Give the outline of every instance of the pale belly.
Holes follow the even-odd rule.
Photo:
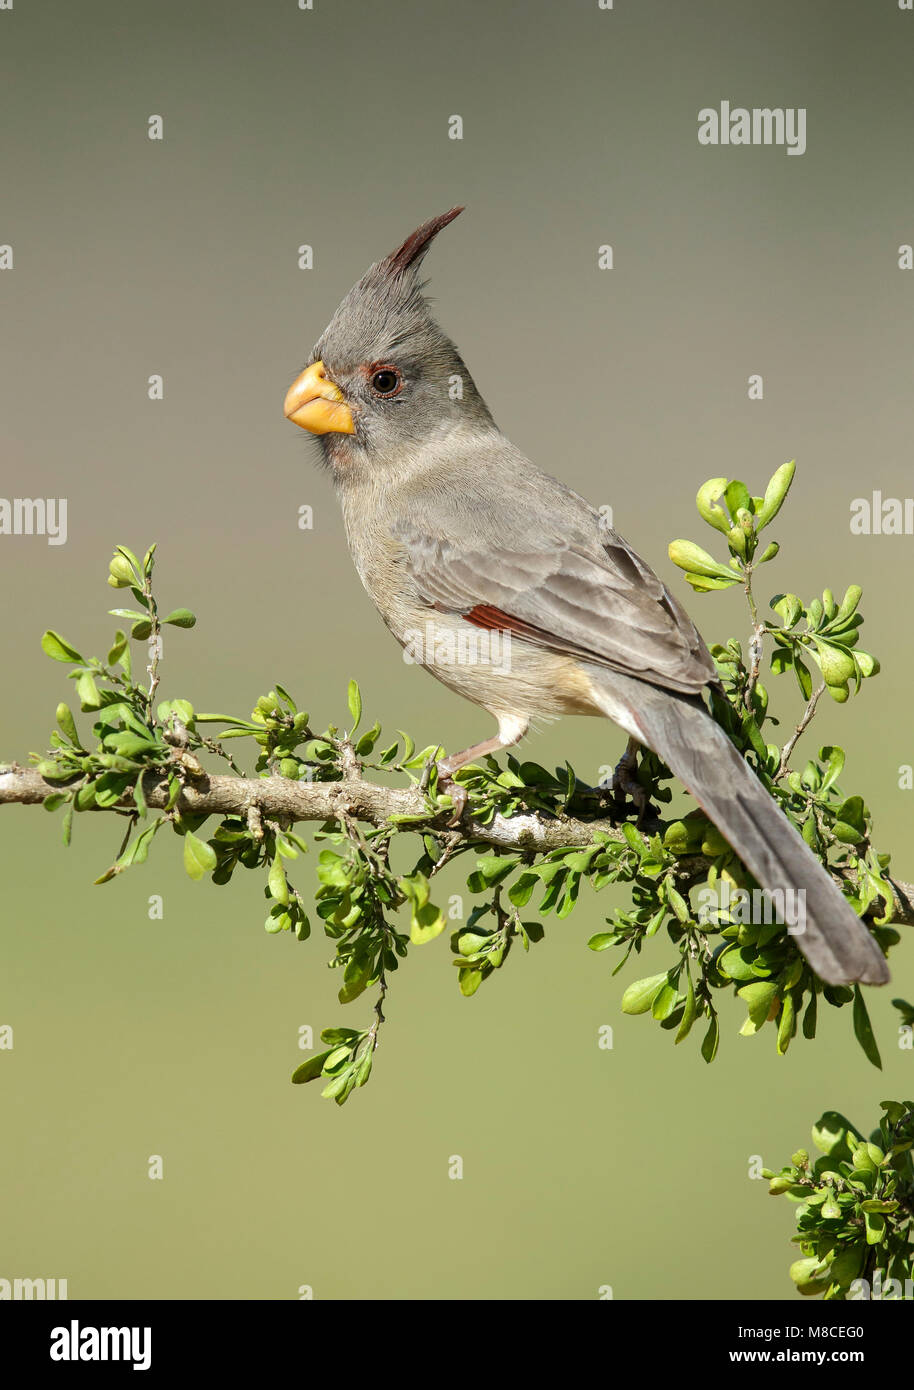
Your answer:
[[[605,714],[591,678],[576,660],[540,648],[507,632],[484,630],[456,616],[424,613],[420,623],[389,626],[401,644],[406,665],[420,665],[448,687],[499,717],[510,715],[553,718],[563,714]]]
[[[549,651],[512,634],[480,628],[457,615],[432,610],[416,595],[397,560],[397,550],[378,536],[363,536],[357,546],[350,534],[350,544],[359,576],[388,628],[402,647],[405,665],[419,665],[452,690],[492,713],[502,726],[520,728],[530,722],[568,714],[608,716],[630,733],[635,733],[628,711],[614,699],[600,666]]]

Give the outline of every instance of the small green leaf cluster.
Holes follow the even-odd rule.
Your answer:
[[[797,1235],[793,1238],[803,1255],[790,1266],[790,1276],[801,1294],[835,1300],[858,1296],[855,1281],[864,1280],[877,1289],[889,1280],[910,1281],[914,1246],[914,1168],[911,1151],[914,1144],[914,1102],[882,1101],[882,1120],[867,1140],[851,1122],[834,1110],[821,1115],[811,1135],[822,1156],[812,1162],[805,1150],[799,1150],[781,1171],[762,1170],[772,1195],[785,1195],[797,1204]]]
[[[343,970],[343,979],[339,994],[340,1003],[350,1003],[382,979],[386,971],[397,971],[400,960],[407,955],[408,937],[388,924],[386,914],[397,910],[405,899],[400,884],[387,866],[385,857],[365,845],[348,841],[343,833],[326,829],[321,837],[339,844],[343,852],[326,849],[319,854],[317,873],[320,886],[315,895],[318,915],[323,921],[325,933],[337,942],[336,954],[330,966]]]
[[[770,658],[771,669],[776,675],[792,669],[804,699],[810,699],[813,690],[812,675],[802,657],[807,656],[819,667],[826,690],[837,703],[845,703],[849,697],[851,680],[857,693],[863,679],[878,674],[879,661],[866,651],[856,649],[862,617],[857,611],[862,592],[858,585],[850,585],[839,605],[830,589],[825,588],[821,599],[815,598],[805,607],[795,594],[780,594],[771,599],[770,604],[781,620],[781,625],[766,624],[765,631],[771,634],[775,645]]]
[[[326,1082],[321,1093],[323,1097],[334,1099],[338,1105],[344,1104],[353,1090],[364,1085],[370,1076],[376,1040],[376,1031],[372,1029],[361,1031],[347,1028],[338,1027],[322,1030],[321,1040],[329,1045],[327,1049],[306,1060],[292,1073],[293,1084],[303,1084],[320,1078]]]
[[[504,817],[533,814],[553,818],[572,817],[585,820],[605,817],[613,811],[618,799],[610,788],[594,787],[580,781],[569,763],[551,772],[533,760],[522,761],[508,753],[504,768],[494,757],[487,757],[483,763],[466,765],[455,774],[454,780],[467,790],[472,806],[473,820],[488,826],[498,814]],[[662,783],[672,778],[670,772],[656,756],[644,749],[635,776],[652,802],[667,803],[672,799],[672,790]]]
[[[140,610],[128,609],[109,610],[111,615],[131,620],[131,637],[137,641],[145,641],[164,624],[186,629],[194,628],[196,616],[187,608],[176,608],[164,617],[159,617],[151,589],[151,585],[156,547],[154,543],[146,552],[141,562],[128,547],[118,546],[109,565],[108,585],[115,588],[130,588]]]
[[[795,464],[792,460],[777,470],[770,480],[764,497],[752,497],[743,482],[722,477],[710,479],[698,491],[696,504],[700,514],[707,524],[724,535],[727,541],[730,558],[727,567],[721,564],[693,541],[676,540],[669,545],[670,560],[684,571],[687,581],[697,593],[705,593],[727,588],[744,580],[746,573],[756,565],[771,561],[779,552],[778,542],[772,542],[759,554],[759,534],[775,517],[783,504],[795,474]]]
[[[458,970],[458,982],[461,993],[466,997],[473,995],[485,979],[502,966],[516,940],[520,940],[525,952],[544,938],[544,928],[540,922],[521,919],[518,909],[523,893],[510,898],[511,906],[505,908],[500,884],[515,865],[497,856],[488,856],[477,861],[477,869],[469,876],[468,885],[471,892],[492,892],[491,899],[473,908],[465,925],[454,931],[451,937],[451,950],[458,957],[453,963]]]
[[[154,544],[140,561],[128,547],[118,546],[109,567],[108,584],[118,588],[129,587],[141,610],[110,609],[113,616],[133,619],[130,635],[117,628],[105,661],[85,657],[54,629],[43,633],[41,647],[52,660],[73,666],[68,678],[73,680],[81,712],[96,716],[91,726],[95,746],[91,749],[80,733],[73,710],[65,701],[58,705],[48,754],[31,753],[31,760],[45,780],[60,787],[44,800],[48,811],[66,807],[63,822],[64,844],[70,844],[75,811],[106,810],[129,817],[132,826],[148,818],[142,778],[147,771],[168,780],[170,812],[180,792],[184,768],[175,765],[175,743],[192,744],[187,732],[194,727],[193,708],[182,700],[161,702],[153,715],[152,702],[156,684],[157,652],[151,652],[149,685],[134,681],[130,642],[157,637],[164,623],[189,629],[196,621],[189,609],[179,607],[160,619],[151,586],[155,560]],[[130,865],[144,862],[162,820],[160,816],[125,842],[116,861],[97,882],[105,882]]]

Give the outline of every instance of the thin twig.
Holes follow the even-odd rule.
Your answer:
[[[744,569],[744,588],[752,622],[752,633],[749,644],[750,664],[747,683],[743,695],[744,707],[751,712],[753,694],[759,678],[763,651],[763,639],[766,625],[760,621],[752,587],[752,566],[747,564]]]
[[[797,742],[813,718],[819,700],[825,689],[824,681],[812,694],[807,704],[803,714],[794,732],[783,747],[779,767],[774,780],[781,778],[787,771],[790,757]]]
[[[153,716],[155,697],[159,682],[159,662],[161,654],[161,628],[158,616],[156,601],[152,589],[151,571],[144,576],[143,593],[147,601],[151,630],[148,638],[150,654],[150,662],[146,669],[150,681],[147,699],[147,721],[152,727],[155,722]]]

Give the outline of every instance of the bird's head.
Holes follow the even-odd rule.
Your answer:
[[[285,417],[318,436],[334,472],[347,472],[362,465],[376,471],[400,471],[406,458],[417,457],[425,443],[474,422],[492,423],[490,416],[455,346],[433,320],[419,276],[420,265],[434,237],[464,209],[457,207],[424,223],[386,258],[372,265],[343,300],[312,351],[308,365],[290,387],[284,402]]]

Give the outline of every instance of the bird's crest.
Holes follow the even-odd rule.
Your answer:
[[[354,362],[385,357],[405,343],[411,343],[420,357],[451,346],[434,322],[423,294],[418,272],[421,263],[435,236],[465,209],[456,206],[421,225],[384,259],[374,263],[344,298],[314,350],[314,355],[323,359],[331,370],[336,366],[344,367]]]
[[[399,275],[411,268],[417,268],[433,240],[441,230],[451,222],[464,210],[464,206],[455,206],[448,211],[428,220],[409,235],[398,248],[380,263],[380,269],[387,274]]]

